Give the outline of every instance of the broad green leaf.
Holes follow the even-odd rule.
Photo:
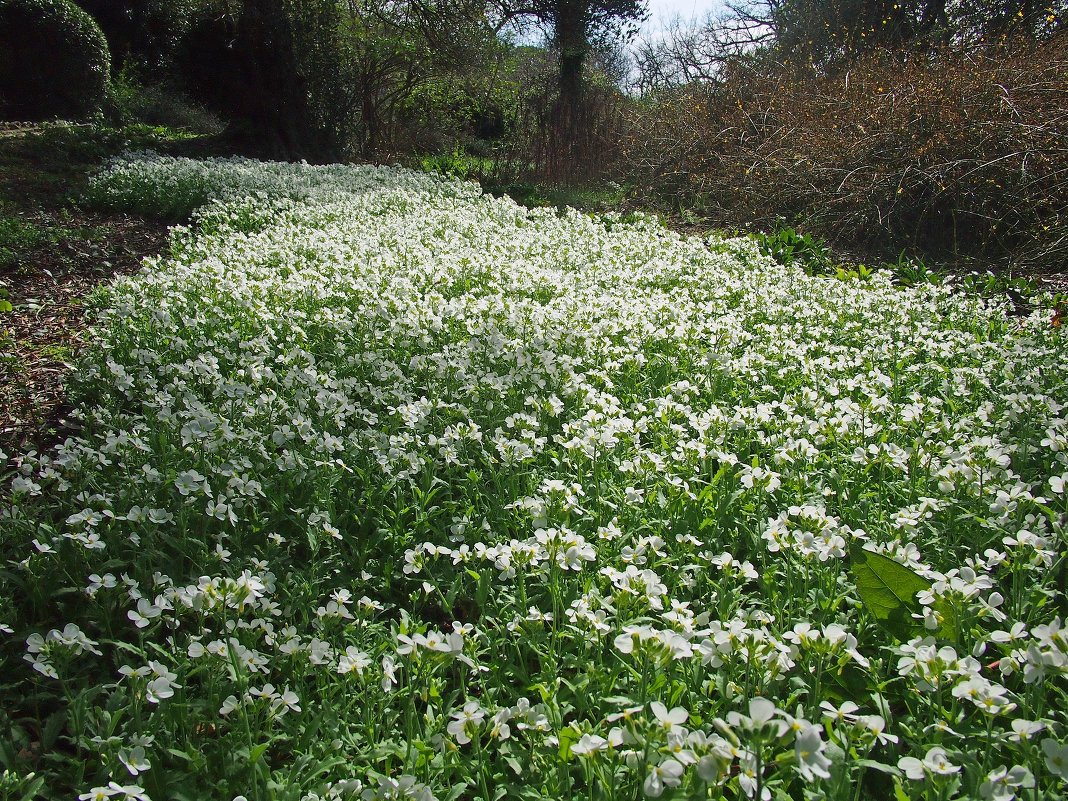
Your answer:
[[[858,594],[865,607],[880,623],[902,639],[907,639],[915,625],[910,614],[921,607],[916,599],[917,593],[931,588],[931,584],[912,570],[888,557],[863,548],[853,550],[851,571]]]
[[[580,739],[579,733],[569,726],[560,730],[558,734],[559,745],[558,756],[562,761],[570,761],[572,758],[571,746]]]
[[[47,750],[52,748],[65,727],[67,720],[67,714],[65,710],[61,710],[52,714],[48,719],[41,733],[41,743],[43,748]]]

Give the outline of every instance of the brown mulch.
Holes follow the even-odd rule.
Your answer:
[[[47,233],[45,240],[16,250],[13,257],[0,264],[0,289],[5,290],[13,311],[0,314],[0,449],[9,457],[31,449],[40,449],[63,436],[68,410],[65,387],[72,363],[86,343],[84,300],[95,288],[120,274],[136,272],[145,256],[161,252],[167,241],[167,224],[118,213],[82,210],[71,199],[100,159],[42,157],[39,143],[32,141],[40,133],[34,125],[0,130],[0,214]]]
[[[132,217],[83,212],[72,215],[76,225],[91,228],[91,238],[75,235],[34,249],[29,256],[0,271],[0,284],[5,287],[14,310],[0,317],[0,372],[4,377],[0,385],[0,449],[12,454],[39,445],[56,435],[65,424],[65,383],[73,362],[85,343],[84,299],[98,286],[117,275],[137,271],[144,256],[161,252],[167,240],[166,226]],[[47,224],[47,212],[22,216],[38,225]]]

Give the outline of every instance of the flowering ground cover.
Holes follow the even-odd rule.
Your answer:
[[[172,212],[202,204],[191,226],[174,230],[169,252],[97,294],[96,342],[73,379],[80,431],[52,452],[21,455],[3,515],[1,749],[6,797],[248,799],[1021,798],[1058,798],[1068,791],[1068,646],[1064,541],[1068,509],[1068,350],[1048,311],[1013,319],[1003,307],[937,285],[900,289],[881,273],[864,282],[811,277],[761,256],[751,240],[681,237],[648,218],[524,209],[462,183],[396,169],[130,157],[99,176],[92,193],[100,204]]]

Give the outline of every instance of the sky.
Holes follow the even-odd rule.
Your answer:
[[[685,22],[694,19],[701,20],[710,12],[715,10],[722,5],[721,0],[648,0],[650,12],[650,19],[644,27],[648,30],[657,30],[677,16],[681,17]]]

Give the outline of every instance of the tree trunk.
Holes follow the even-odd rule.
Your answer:
[[[588,39],[588,12],[586,0],[560,0],[555,29],[557,44],[560,50],[558,79],[560,96],[563,106],[574,109],[581,103],[583,75],[590,45]]]
[[[558,95],[550,116],[548,178],[564,181],[572,178],[581,159],[581,142],[585,133],[584,104],[584,73],[590,46],[588,38],[588,0],[558,0],[555,19],[555,39],[559,50]]]
[[[924,5],[920,26],[921,35],[925,37],[933,44],[947,45],[951,38],[947,9],[947,0],[927,0]]]
[[[362,82],[361,115],[362,138],[361,155],[366,159],[371,160],[375,155],[379,145],[379,128],[378,109],[376,99],[376,92],[377,86],[372,73],[368,72],[364,76]]]
[[[282,0],[243,0],[235,45],[248,91],[245,117],[250,126],[248,136],[266,146],[268,154],[273,157],[294,160],[302,158],[321,160],[332,155],[322,141],[312,122],[305,83],[297,68],[292,31]]]

